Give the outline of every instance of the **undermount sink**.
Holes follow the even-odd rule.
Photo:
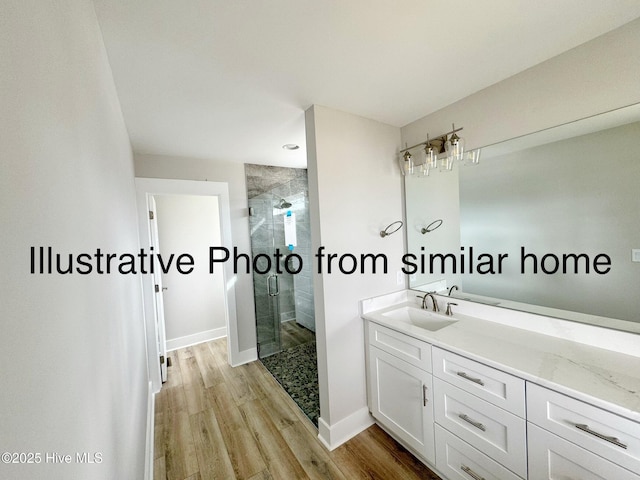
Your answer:
[[[419,308],[408,306],[403,306],[384,313],[382,315],[391,319],[411,324],[430,331],[436,331],[441,329],[456,322],[457,320],[446,316],[430,312]]]

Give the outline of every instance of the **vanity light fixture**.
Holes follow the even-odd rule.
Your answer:
[[[452,130],[444,134],[442,134],[432,139],[427,134],[427,140],[406,148],[400,151],[400,169],[403,176],[413,175],[417,166],[418,176],[423,177],[429,176],[431,171],[435,171],[437,169],[441,172],[451,171],[456,163],[463,165],[475,165],[479,163],[480,153],[480,149],[465,151],[465,143],[463,138],[457,134],[464,128],[457,128],[452,123]],[[410,150],[414,149],[419,147],[423,147],[424,155],[424,160],[417,165],[414,163]]]

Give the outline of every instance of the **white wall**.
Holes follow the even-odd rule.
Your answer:
[[[639,102],[640,98],[639,80],[640,76],[640,18],[615,30],[461,100],[402,128],[402,141],[412,145],[426,139],[427,132],[432,137],[450,130],[452,122],[465,129],[460,134],[465,137],[467,149],[491,144],[606,111]]]
[[[399,232],[386,238],[381,238],[378,232],[389,224],[402,218],[402,195],[400,175],[396,160],[400,141],[400,132],[398,128],[346,113],[315,105],[306,112],[308,164],[312,238],[312,252],[316,252],[319,246],[324,246],[327,253],[350,254],[384,253],[389,261],[389,273],[344,275],[338,272],[314,276],[314,286],[321,415],[320,420],[320,438],[330,447],[334,447],[369,424],[366,395],[363,323],[358,310],[358,300],[401,289],[405,286],[396,284],[396,272],[400,269],[403,250],[403,233]]]
[[[37,465],[0,465],[0,478],[59,479],[80,478],[87,479],[144,478],[148,380],[141,301],[140,277],[117,275],[30,275],[29,246],[52,246],[56,251],[75,254],[95,252],[97,247],[114,252],[137,252],[138,245],[133,166],[130,146],[92,3],[88,1],[5,0],[0,7],[0,111],[0,167],[0,222],[2,229],[0,308],[2,331],[0,338],[0,375],[3,393],[0,397],[0,443],[3,452],[56,452],[75,456],[75,452],[101,452],[102,464],[51,465],[44,461]]]
[[[188,274],[181,274],[176,268],[162,274],[163,298],[167,345],[169,350],[226,335],[225,288],[221,265],[213,273],[209,273],[209,247],[222,245],[221,238],[218,199],[214,196],[172,195],[155,195],[156,213],[160,252],[166,260],[172,253],[176,257],[185,253],[190,255],[194,260],[194,270]]]
[[[228,183],[230,208],[231,230],[233,245],[238,247],[239,251],[249,254],[251,250],[249,230],[247,197],[244,165],[222,161],[151,155],[142,155],[136,154],[134,159],[135,165],[135,173],[137,177],[211,181]],[[238,334],[238,345],[242,358],[251,359],[257,358],[255,322],[255,315],[252,276],[242,272],[235,276],[235,291],[237,312]]]

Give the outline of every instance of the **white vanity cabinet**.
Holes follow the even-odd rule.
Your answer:
[[[365,317],[368,395],[369,409],[376,421],[447,480],[640,480],[640,425],[635,394],[640,388],[637,376],[618,375],[615,389],[600,383],[604,377],[600,369],[591,374],[592,363],[585,363],[579,374],[592,379],[588,384],[582,377],[570,380],[583,388],[569,388],[566,383],[566,372],[550,377],[548,371],[539,369],[552,357],[554,367],[561,358],[553,350],[567,347],[566,341],[553,346],[554,338],[533,334],[504,341],[513,350],[514,342],[518,341],[528,356],[516,359],[520,368],[515,368],[508,355],[493,354],[493,350],[474,347],[476,351],[467,353],[466,348],[477,334],[478,328],[473,319],[462,317],[457,326],[441,335],[394,323],[385,316],[374,312]],[[569,345],[588,360],[597,354],[604,364],[629,366],[631,372],[640,372],[640,363],[635,356],[622,357],[618,354],[578,344]],[[493,349],[500,350],[502,330],[487,323],[494,331]],[[580,363],[569,356],[566,365],[557,368],[573,368]],[[592,385],[599,397],[588,395]],[[529,342],[537,342],[538,349],[529,348]],[[516,335],[505,327],[504,336]],[[468,333],[460,326],[469,323]],[[616,366],[611,375],[623,370]]]
[[[435,463],[432,377],[431,372],[431,345],[374,323],[368,323],[368,372],[369,410],[381,425],[405,444],[430,463]]]
[[[529,478],[535,480],[555,478],[569,479],[601,479],[640,480],[640,424],[602,409],[532,383],[527,383]]]

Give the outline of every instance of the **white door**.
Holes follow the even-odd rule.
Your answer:
[[[434,413],[433,409],[432,378],[431,374],[412,365],[375,347],[370,346],[370,377],[372,384],[372,413],[375,418],[394,434],[423,456],[430,464],[435,464]]]
[[[162,279],[159,269],[155,269],[153,276],[154,288],[154,299],[157,339],[159,356],[161,379],[163,383],[167,380],[166,340],[166,334],[164,314],[164,309]],[[156,254],[160,251],[157,221],[155,198],[150,195],[149,202],[150,242],[154,252]]]

